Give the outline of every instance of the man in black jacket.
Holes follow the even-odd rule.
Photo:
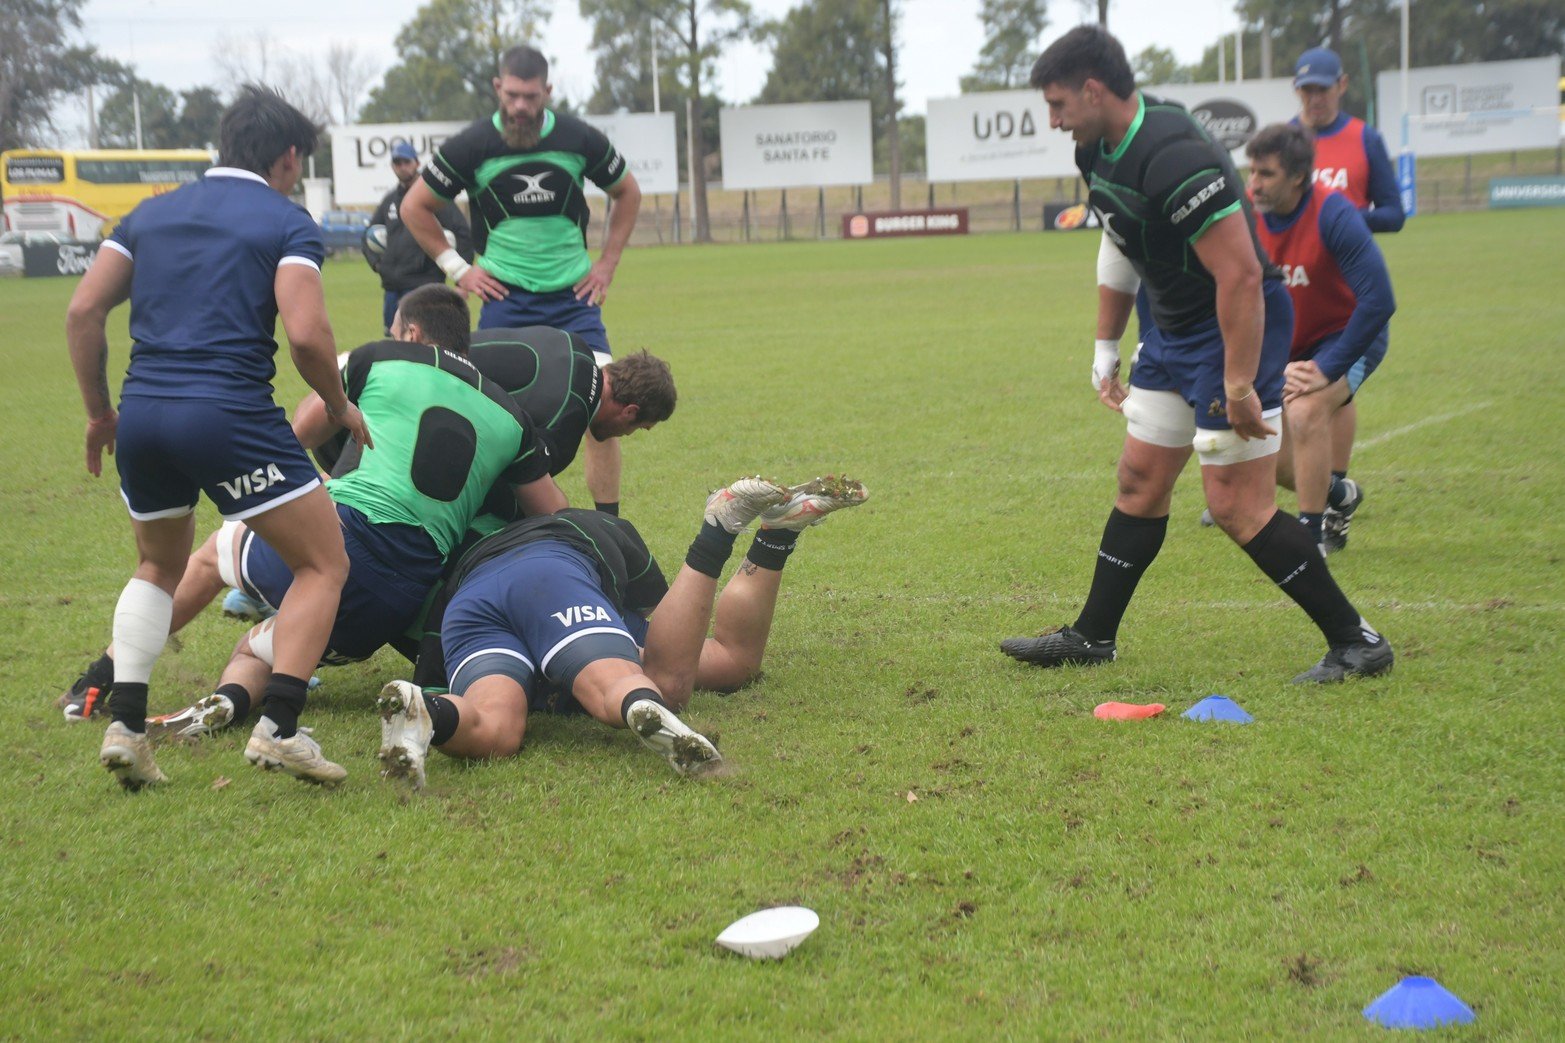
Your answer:
[[[366,260],[380,276],[384,291],[383,324],[388,331],[401,297],[421,285],[445,282],[444,273],[421,248],[400,219],[400,208],[404,197],[417,178],[419,171],[418,153],[410,143],[400,142],[391,149],[391,165],[399,184],[381,200],[372,218],[371,227],[383,225],[386,232],[383,251],[373,252],[367,239],[363,251]],[[448,202],[436,214],[451,246],[470,263],[474,255],[469,224],[456,204]]]

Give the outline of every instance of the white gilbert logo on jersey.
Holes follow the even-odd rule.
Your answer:
[[[551,203],[556,199],[556,192],[542,187],[542,182],[552,174],[551,170],[539,174],[533,175],[518,173],[510,176],[524,183],[523,189],[513,195],[513,203],[520,204]]]
[[[572,606],[563,611],[550,613],[564,627],[590,622],[612,622],[612,619],[605,609],[599,606],[589,605]]]
[[[272,486],[285,482],[285,477],[279,466],[274,463],[218,484],[235,500],[264,491]]]
[[[1222,175],[1187,200],[1185,204],[1175,211],[1171,219],[1172,223],[1177,224],[1181,222],[1214,195],[1223,189],[1226,184],[1226,176]]]

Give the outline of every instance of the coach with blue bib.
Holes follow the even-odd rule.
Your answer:
[[[1087,600],[1075,623],[1032,638],[1007,638],[1000,648],[1015,659],[1045,667],[1098,664],[1115,659],[1117,631],[1141,577],[1153,562],[1164,540],[1175,482],[1193,453],[1199,456],[1206,501],[1218,525],[1315,622],[1329,645],[1325,657],[1294,680],[1312,684],[1384,672],[1392,666],[1391,647],[1359,614],[1338,586],[1305,528],[1275,506],[1278,431],[1293,322],[1292,305],[1280,275],[1258,242],[1255,220],[1232,159],[1182,107],[1139,92],[1121,44],[1101,27],[1081,25],[1043,51],[1029,82],[1043,93],[1053,128],[1071,132],[1091,205],[1114,251],[1145,287],[1154,317],[1126,391],[1114,365],[1099,383],[1099,399],[1125,416],[1128,431],[1119,464],[1119,495],[1106,523]]]
[[[399,215],[405,197],[418,178],[419,162],[417,151],[408,142],[398,142],[391,151],[391,167],[399,184],[383,197],[371,219],[371,228],[385,227],[384,247],[378,252],[372,249],[367,238],[363,251],[366,260],[379,275],[384,292],[383,311],[383,328],[389,330],[399,302],[404,295],[422,285],[445,283],[445,273],[421,247]],[[459,208],[448,201],[434,213],[445,241],[465,262],[471,262],[474,256],[470,226]]]
[[[458,287],[483,299],[479,329],[549,326],[576,334],[589,343],[602,366],[613,358],[600,309],[638,215],[641,191],[625,160],[601,132],[580,119],[547,109],[551,94],[548,61],[532,47],[516,46],[505,52],[493,83],[499,106],[495,116],[478,120],[442,144],[404,200],[402,218],[420,245]],[[599,509],[618,512],[621,454],[616,440],[588,441],[585,454],[587,486]],[[440,206],[464,190],[468,193],[479,260],[471,265],[446,243],[435,216]],[[612,199],[607,239],[597,261],[591,260],[585,239],[591,215],[582,189],[589,179]]]

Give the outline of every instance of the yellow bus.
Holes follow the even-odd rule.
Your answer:
[[[0,152],[0,202],[3,206],[3,230],[51,232],[91,242],[108,236],[117,222],[145,198],[170,191],[201,176],[214,163],[206,150],[62,150],[22,149]]]

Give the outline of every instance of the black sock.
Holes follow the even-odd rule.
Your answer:
[[[214,693],[225,697],[233,704],[234,710],[232,718],[228,726],[237,726],[244,723],[252,708],[252,698],[248,690],[240,685],[231,683],[219,686]]]
[[[720,577],[723,568],[731,554],[736,537],[736,533],[729,533],[719,525],[703,522],[702,528],[688,550],[685,563],[696,571],[715,579]]]
[[[1324,557],[1306,530],[1284,511],[1278,510],[1256,536],[1242,547],[1265,573],[1309,615],[1333,647],[1363,641],[1362,619],[1331,576]]]
[[[597,511],[615,516],[619,516],[619,501],[611,502],[595,502],[594,506]]]
[[[1114,641],[1120,623],[1140,579],[1157,555],[1166,534],[1168,516],[1153,518],[1133,517],[1115,508],[1111,511],[1103,533],[1092,583],[1087,600],[1073,628],[1089,640],[1100,643]]]
[[[113,660],[106,652],[86,668],[84,672],[84,677],[89,687],[97,687],[102,692],[107,692],[112,684],[113,680]]]
[[[1301,511],[1298,517],[1299,522],[1308,530],[1312,538],[1317,544],[1321,541],[1323,534],[1323,513],[1307,512]]]
[[[795,548],[796,542],[800,535],[799,531],[788,529],[768,529],[764,528],[757,531],[745,559],[761,568],[776,571],[781,571]]]
[[[446,696],[426,694],[422,696],[433,723],[432,745],[441,746],[452,738],[457,729],[459,721],[459,712],[453,701]]]
[[[308,687],[307,680],[296,677],[274,673],[268,682],[262,702],[262,714],[276,724],[276,738],[290,738],[297,732],[298,718],[306,703]]]
[[[133,732],[144,733],[148,699],[148,687],[146,683],[118,682],[113,684],[109,691],[109,707],[113,720],[123,724]]]
[[[622,702],[621,711],[622,719],[628,723],[628,711],[635,702],[646,700],[654,702],[667,709],[667,705],[657,692],[649,688],[639,688],[626,695]]]

